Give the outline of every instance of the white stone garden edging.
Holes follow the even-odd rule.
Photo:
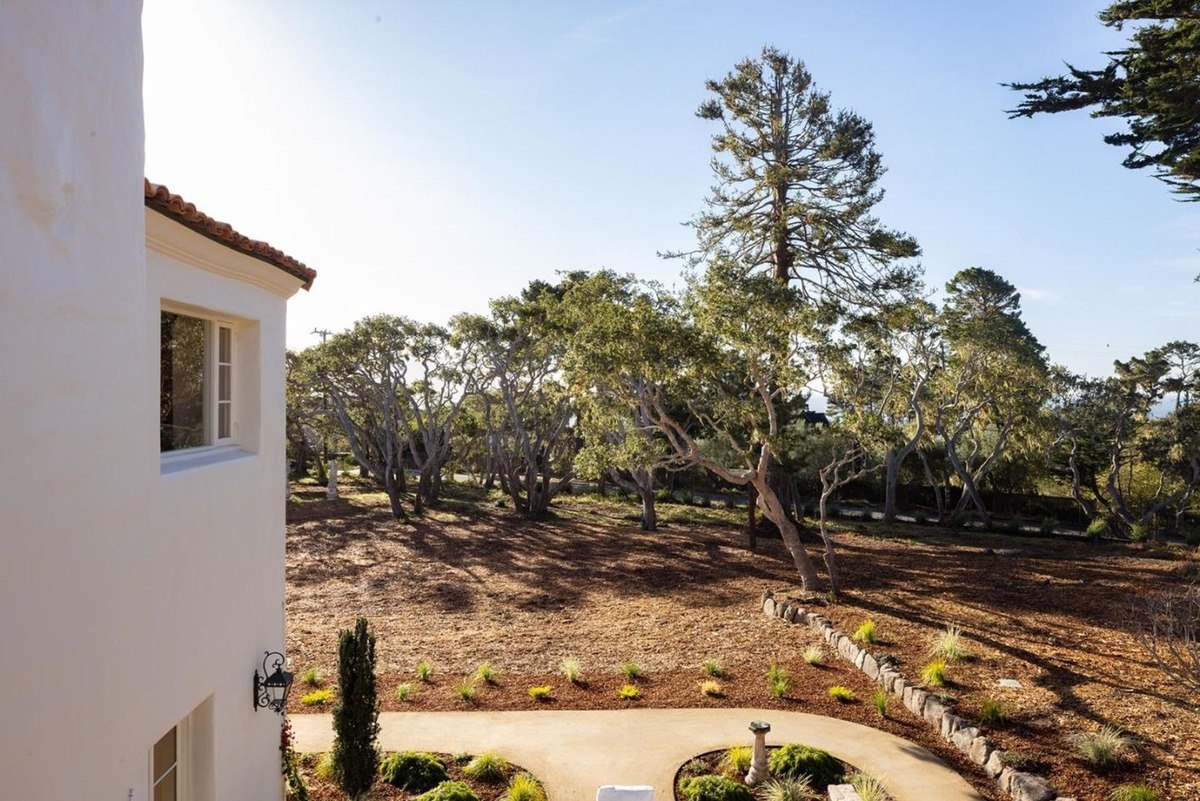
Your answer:
[[[834,627],[828,619],[804,608],[799,600],[788,598],[776,599],[772,591],[763,593],[762,606],[764,613],[791,623],[807,625],[819,633],[838,656],[850,662],[902,702],[909,711],[939,730],[943,738],[965,754],[1016,801],[1051,801],[1060,797],[1043,777],[1017,771],[1004,764],[1004,752],[996,748],[980,730],[952,712],[941,699],[907,680],[892,664],[880,664],[870,653]]]

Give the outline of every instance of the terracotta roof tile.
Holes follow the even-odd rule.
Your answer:
[[[145,205],[219,243],[276,267],[303,281],[303,289],[310,289],[317,272],[268,244],[242,235],[229,224],[215,220],[202,212],[178,195],[172,193],[164,186],[144,180]]]

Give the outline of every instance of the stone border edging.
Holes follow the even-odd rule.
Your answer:
[[[1016,801],[1052,801],[1060,797],[1044,777],[1014,770],[1003,763],[1004,752],[996,747],[980,730],[952,712],[941,699],[909,681],[891,664],[882,664],[845,634],[837,630],[827,618],[805,609],[797,599],[787,598],[777,600],[770,590],[763,592],[762,607],[765,614],[795,624],[804,624],[817,631],[838,656],[851,663],[903,703],[908,710],[940,731],[942,737],[961,751]]]

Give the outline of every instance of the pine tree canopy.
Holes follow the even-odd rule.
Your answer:
[[[1200,0],[1118,0],[1098,15],[1104,25],[1121,31],[1127,24],[1135,26],[1127,48],[1105,53],[1110,62],[1099,69],[1080,69],[1068,64],[1068,75],[1044,78],[1038,82],[1007,84],[1026,95],[1010,117],[1031,117],[1035,114],[1090,109],[1092,117],[1115,117],[1127,120],[1127,130],[1104,136],[1106,143],[1130,149],[1122,164],[1131,169],[1151,168],[1185,200],[1200,201]]]

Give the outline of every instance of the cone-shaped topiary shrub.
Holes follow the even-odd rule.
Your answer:
[[[339,631],[339,698],[333,709],[334,742],[332,752],[334,778],[341,789],[352,799],[364,796],[373,784],[379,765],[377,737],[379,731],[376,679],[375,636],[370,632],[366,618],[358,618],[353,631],[343,630]]]

